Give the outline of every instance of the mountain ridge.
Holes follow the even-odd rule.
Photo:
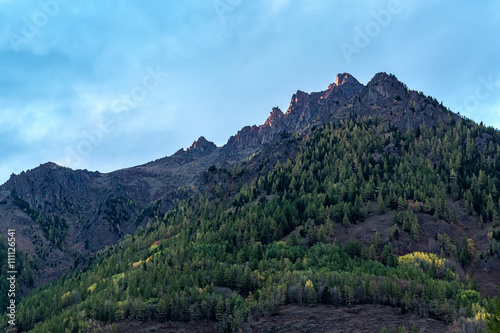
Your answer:
[[[342,96],[348,99],[353,98],[356,94],[361,93],[368,101],[376,91],[382,98],[399,95],[396,93],[416,93],[415,91],[409,90],[407,86],[396,78],[394,75],[383,72],[379,72],[368,82],[366,86],[361,83],[349,73],[338,74],[334,83],[330,84],[325,91],[307,93],[303,91],[299,90],[293,95],[288,109],[283,113],[279,107],[273,107],[268,117],[262,125],[249,125],[245,126],[234,135],[229,138],[227,142],[223,146],[219,147],[201,135],[188,149],[181,148],[175,153],[169,156],[163,157],[157,160],[162,160],[182,153],[193,152],[200,148],[203,150],[206,148],[210,151],[227,147],[242,141],[244,134],[257,132],[267,127],[279,127],[282,116],[284,121],[291,128],[295,125],[290,117],[306,118],[305,114],[312,105],[317,104],[333,96]],[[20,172],[20,174],[39,168],[53,169],[61,167],[76,171],[79,170],[88,171],[84,169],[73,169],[48,161],[35,168]],[[156,162],[152,161],[141,165],[129,167],[105,173],[94,171],[100,174],[109,174]],[[12,178],[20,175],[12,174],[10,178],[3,184],[0,187],[9,182]],[[365,92],[361,91],[364,89],[369,89]],[[438,102],[432,99],[434,104]],[[423,93],[418,93],[418,95],[423,95]],[[430,99],[427,95],[425,99]],[[454,116],[459,117],[456,113]]]
[[[344,72],[326,91],[294,94],[286,114],[274,107],[264,124],[244,127],[220,148],[202,136],[188,148],[152,162],[104,174],[66,168],[50,163],[13,177],[0,188],[0,219],[16,229],[19,247],[30,255],[20,253],[21,284],[29,289],[64,276],[53,283],[30,293],[19,305],[20,331],[53,332],[60,323],[70,330],[113,322],[124,328],[125,320],[151,322],[151,329],[166,320],[196,322],[207,319],[218,331],[232,331],[250,325],[260,317],[279,314],[292,304],[326,305],[340,307],[367,304],[383,321],[386,306],[401,308],[395,311],[424,317],[418,325],[432,324],[429,315],[447,323],[442,325],[454,330],[466,321],[473,328],[484,327],[483,317],[492,311],[500,274],[500,132],[458,116],[430,97],[409,89],[392,74],[379,73],[365,86]],[[317,326],[322,319],[310,318],[310,325],[296,320],[303,328]],[[322,317],[331,315],[328,307],[320,311]],[[291,314],[283,325],[295,325]],[[400,317],[397,326],[408,324]],[[314,313],[304,306],[302,313]]]
[[[252,156],[266,149],[272,152],[273,146],[289,133],[308,133],[312,127],[360,117],[375,119],[388,126],[395,126],[403,131],[411,127],[415,129],[422,123],[430,127],[449,116],[459,119],[431,98],[410,90],[392,74],[377,73],[365,86],[348,73],[337,74],[336,80],[325,91],[307,93],[299,90],[292,96],[289,106],[285,113],[275,106],[263,124],[244,127],[228,139],[226,144],[219,147],[202,136],[186,149],[180,149],[174,154],[140,165],[105,173],[75,170],[49,162],[17,175],[13,175],[0,188],[0,192],[14,193],[42,216],[57,216],[65,220],[68,224],[58,245],[49,239],[50,228],[58,230],[59,226],[51,226],[39,236],[39,224],[13,204],[1,207],[5,221],[17,216],[16,228],[32,230],[21,236],[23,244],[34,243],[34,237],[39,237],[43,245],[55,253],[54,259],[42,260],[47,267],[61,267],[48,275],[53,276],[64,273],[71,265],[92,257],[106,246],[114,244],[126,234],[131,233],[148,220],[144,210],[153,204],[163,212],[173,208],[178,202],[204,190],[203,185],[207,180],[207,170],[212,166],[226,171],[244,162]],[[26,245],[25,249],[36,258],[35,247]],[[41,277],[39,281],[43,283],[51,279]],[[13,214],[8,214],[7,209],[16,210]],[[253,170],[251,174],[256,175],[259,171]]]

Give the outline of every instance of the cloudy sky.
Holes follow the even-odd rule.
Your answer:
[[[106,172],[147,162],[173,153],[180,148],[186,148],[201,135],[221,146],[243,126],[263,123],[274,105],[286,110],[293,92],[299,89],[307,92],[324,90],[334,80],[337,73],[349,72],[364,84],[380,71],[393,73],[411,88],[433,96],[450,108],[475,120],[500,128],[500,74],[498,32],[500,28],[500,3],[496,1],[422,1],[400,0],[366,1],[314,0],[152,0],[146,1],[0,0],[0,183],[6,181],[10,174],[33,168],[49,160],[70,167]]]

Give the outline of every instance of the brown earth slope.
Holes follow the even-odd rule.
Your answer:
[[[351,333],[360,332],[378,333],[384,327],[390,329],[394,327],[399,328],[404,325],[409,333],[415,324],[420,333],[436,333],[448,331],[448,325],[444,322],[429,318],[424,318],[411,314],[401,315],[397,308],[374,305],[359,305],[348,308],[339,308],[323,305],[314,307],[290,305],[283,308],[277,316],[262,318],[258,321],[252,321],[244,325],[241,330],[242,333]],[[155,332],[178,333],[216,333],[216,322],[181,323],[177,322],[159,323],[127,322],[116,325],[120,333],[144,333]]]

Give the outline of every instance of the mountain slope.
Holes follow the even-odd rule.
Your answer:
[[[20,328],[26,330],[40,320],[34,331],[53,331],[91,327],[94,319],[103,322],[120,322],[124,320],[217,320],[216,328],[222,331],[236,330],[247,320],[279,312],[283,305],[297,303],[321,303],[339,306],[373,303],[400,307],[401,311],[435,316],[448,323],[461,318],[481,318],[482,314],[492,311],[492,303],[477,292],[482,286],[468,277],[479,269],[487,269],[493,280],[498,279],[498,232],[500,139],[499,132],[460,118],[435,104],[434,124],[412,126],[412,115],[397,124],[390,118],[403,98],[395,96],[382,112],[367,105],[367,112],[379,112],[374,118],[345,112],[345,119],[291,133],[281,130],[276,144],[264,146],[255,156],[228,171],[218,166],[210,167],[203,177],[203,191],[193,199],[183,201],[167,215],[160,208],[151,210],[151,223],[103,254],[87,269],[75,272],[26,298],[19,310]],[[202,158],[220,150],[201,140],[189,150],[175,155],[185,158],[194,148]],[[254,147],[255,143],[236,139],[246,137],[239,133],[232,141],[241,145],[236,152]],[[370,98],[371,90],[366,86],[344,106],[348,110],[353,99]],[[322,108],[303,105],[303,109],[320,120]],[[275,110],[274,115],[285,127],[294,110],[284,115]],[[255,136],[273,133],[269,124],[257,128]],[[475,319],[469,325],[480,327],[483,321]],[[409,124],[405,133],[399,128]],[[147,168],[158,167],[155,161]]]
[[[465,276],[489,269],[488,277],[498,277],[497,231],[499,206],[500,137],[498,131],[462,119],[423,94],[409,90],[393,76],[380,73],[364,86],[347,74],[343,74],[324,92],[308,94],[297,91],[286,114],[275,108],[264,125],[243,128],[220,149],[202,137],[185,151],[141,166],[104,174],[74,171],[50,163],[12,178],[0,188],[5,201],[1,208],[2,220],[19,225],[21,245],[26,251],[42,258],[50,266],[40,271],[46,281],[57,277],[76,260],[114,243],[124,234],[132,232],[141,224],[149,225],[108,252],[87,273],[81,272],[66,278],[64,288],[57,284],[42,299],[51,299],[56,323],[60,314],[84,320],[73,313],[83,306],[100,311],[96,316],[86,311],[85,318],[106,321],[124,317],[131,319],[157,319],[159,301],[165,296],[200,307],[180,291],[195,286],[206,289],[204,296],[216,303],[232,296],[248,300],[250,290],[258,295],[256,307],[236,307],[231,304],[226,310],[227,317],[245,319],[249,312],[273,313],[282,303],[269,305],[268,297],[276,297],[280,287],[293,294],[294,284],[277,276],[288,264],[284,261],[274,268],[273,258],[288,259],[302,289],[307,281],[304,271],[312,270],[311,280],[321,302],[326,277],[338,270],[353,280],[353,266],[367,274],[368,283],[381,283],[395,261],[393,251],[402,256],[416,250],[443,254],[448,272],[432,265],[421,273],[417,270],[390,282],[399,285],[405,295],[404,281],[425,280],[454,290],[440,304],[448,309],[435,308],[424,301],[425,283],[412,292],[425,312],[452,321],[460,310],[473,305],[477,295],[467,289],[476,288]],[[142,314],[140,302],[122,314],[117,313],[124,298],[151,300],[151,309]],[[328,290],[335,287],[344,298],[335,300],[334,291],[323,301],[337,305],[346,304],[346,285],[327,282]],[[112,290],[118,284],[109,312],[101,313],[103,294]],[[407,307],[409,302],[381,293],[378,302]],[[34,312],[41,293],[36,293],[27,299],[24,311]],[[192,318],[223,319],[214,315],[216,307],[207,303],[208,310]],[[152,271],[161,263],[167,264],[167,270],[149,275],[147,262],[153,258]],[[348,285],[353,290],[352,302],[365,303],[367,295]],[[155,283],[161,276],[172,276],[167,291]],[[136,292],[128,287],[139,275],[147,277]],[[453,299],[462,292],[472,294],[470,302],[462,304]],[[333,268],[325,254],[345,259]],[[21,315],[24,328],[40,320]],[[191,282],[184,281],[195,268],[202,274]],[[297,296],[287,296],[283,303],[309,301]],[[186,313],[166,315],[170,319],[186,320]],[[73,298],[56,306],[68,291]],[[273,278],[270,283],[259,281],[259,275]],[[478,286],[493,295],[494,286]],[[226,327],[236,327],[238,323],[222,320]],[[237,276],[248,277],[249,281],[238,281]],[[385,265],[371,267],[379,260]],[[180,201],[195,196],[196,201]],[[217,258],[216,262],[209,260],[208,254]],[[374,280],[370,275],[383,276]],[[164,215],[174,207],[174,213]],[[188,265],[187,272],[180,262]]]
[[[181,200],[189,197],[203,189],[204,175],[211,164],[221,168],[229,169],[279,140],[284,132],[303,132],[309,128],[312,118],[329,117],[324,113],[333,108],[344,110],[337,105],[344,104],[365,87],[348,74],[339,74],[336,81],[324,92],[308,94],[298,91],[293,97],[286,115],[275,107],[266,122],[260,126],[245,127],[229,140],[225,146],[219,148],[202,137],[186,150],[182,149],[172,156],[142,165],[105,174],[83,170],[73,170],[49,163],[12,177],[0,187],[0,192],[6,200],[6,205],[0,206],[1,223],[22,231],[18,236],[20,249],[32,255],[41,268],[37,274],[36,285],[40,285],[62,274],[70,267],[84,262],[106,246],[114,244],[125,235],[136,230],[137,226],[145,223],[152,210],[142,211],[156,202],[156,208],[164,212],[174,207]]]
[[[266,122],[260,126],[245,127],[228,140],[227,144],[219,148],[202,137],[185,151],[181,149],[174,155],[140,166],[105,174],[80,170],[75,171],[49,163],[11,178],[0,189],[5,197],[13,191],[41,216],[49,217],[55,216],[66,221],[67,226],[48,227],[38,235],[39,224],[11,204],[0,208],[4,223],[16,215],[23,216],[13,226],[19,230],[30,229],[22,238],[23,249],[36,256],[29,244],[34,242],[33,237],[38,237],[44,245],[58,255],[52,260],[41,260],[46,265],[60,267],[54,274],[59,275],[67,269],[68,265],[94,255],[98,250],[113,244],[125,234],[133,232],[139,224],[146,222],[141,215],[143,209],[161,199],[160,207],[165,211],[175,206],[177,202],[199,192],[203,182],[203,173],[212,165],[228,169],[281,139],[282,132],[298,133],[307,132],[311,126],[335,122],[351,117],[376,117],[385,123],[390,123],[402,130],[422,124],[430,126],[450,115],[434,100],[409,90],[393,76],[380,72],[365,87],[349,74],[339,74],[335,82],[322,92],[308,94],[300,91],[293,95],[289,108],[285,114],[275,107]],[[61,237],[54,239],[47,234],[53,228]]]

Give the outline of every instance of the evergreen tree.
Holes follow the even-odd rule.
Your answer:
[[[494,312],[490,314],[486,317],[486,332],[491,333],[493,333],[500,332],[500,300],[496,300],[494,303]]]
[[[379,193],[378,200],[378,211],[380,215],[382,215],[386,213],[386,204],[383,197],[381,193]]]

